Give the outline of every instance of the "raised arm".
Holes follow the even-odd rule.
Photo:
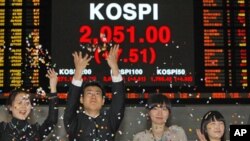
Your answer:
[[[50,93],[57,93],[57,86],[58,78],[56,73],[54,69],[50,69],[47,71],[47,75],[45,75],[49,78],[50,82]]]
[[[47,95],[47,96],[49,100],[49,110],[48,115],[46,119],[42,125],[40,126],[39,131],[41,138],[45,138],[53,129],[56,124],[57,124],[58,118],[58,109],[57,105],[58,101],[57,94],[57,84],[58,80],[57,75],[54,69],[49,69],[46,76],[49,78],[50,88],[50,94]]]
[[[86,54],[83,58],[82,53],[83,52],[75,52],[72,54],[74,61],[75,69],[75,73],[73,78],[76,80],[82,80],[82,73],[83,71],[89,63],[91,59],[92,58],[88,56],[90,55]]]
[[[118,62],[118,57],[119,45],[114,45],[114,47],[111,47],[110,52],[109,50],[109,54],[107,58],[107,62],[112,71],[112,76],[118,76],[119,74],[119,69],[118,64],[117,60]]]
[[[125,92],[124,83],[123,83],[121,74],[119,72],[118,62],[118,57],[119,45],[115,45],[115,46],[111,48],[107,59],[107,62],[112,71],[111,78],[112,76],[112,100],[110,110],[110,116],[109,121],[112,128],[113,132],[116,132],[122,120],[124,115],[125,105]]]
[[[207,141],[204,135],[202,134],[200,129],[196,129],[196,133],[199,141]]]
[[[83,71],[89,63],[91,59],[92,58],[87,55],[86,55],[83,57],[81,52],[75,52],[72,54],[74,61],[75,69],[75,73],[73,77],[72,83],[69,89],[67,103],[66,108],[64,114],[64,120],[63,118],[65,128],[68,134],[74,134],[74,132],[77,126],[77,117],[76,119],[77,114],[76,112],[78,109],[80,105],[80,97],[82,90],[82,73]]]

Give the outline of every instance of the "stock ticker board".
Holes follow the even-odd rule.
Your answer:
[[[249,84],[250,46],[250,0],[139,0],[135,1],[123,0],[112,1],[108,0],[76,0],[72,1],[66,0],[0,0],[0,97],[5,98],[9,91],[18,87],[23,87],[35,93],[48,89],[48,81],[45,76],[47,68],[54,67],[58,73],[59,82],[58,86],[59,96],[63,99],[65,97],[74,72],[74,66],[72,54],[75,51],[81,51],[93,57],[90,63],[83,72],[83,81],[100,80],[108,89],[107,96],[111,97],[109,89],[111,84],[110,71],[106,59],[109,50],[114,44],[119,44],[118,60],[121,73],[125,82],[128,99],[147,98],[149,93],[163,93],[172,98],[188,99],[211,98],[227,99],[250,98]]]

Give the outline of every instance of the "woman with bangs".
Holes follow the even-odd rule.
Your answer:
[[[171,104],[168,98],[165,96],[161,94],[153,94],[148,100],[147,107],[151,125],[150,129],[145,129],[147,130],[138,133],[134,136],[133,141],[187,141],[187,138],[185,132],[182,127],[176,126],[178,125],[167,126],[166,123],[167,123],[171,113]]]
[[[49,100],[49,111],[47,117],[43,123],[42,124],[36,123],[31,123],[28,121],[30,113],[32,112],[32,101],[33,101],[30,93],[22,89],[12,90],[7,101],[7,106],[10,114],[12,118],[9,122],[0,122],[0,141],[41,141],[47,137],[52,131],[57,123],[58,119],[58,111],[57,104],[58,100],[57,95],[57,82],[58,80],[57,75],[54,69],[49,69],[47,72],[47,77],[49,78],[50,88],[50,92],[46,96]]]
[[[208,111],[203,117],[201,124],[201,129],[197,129],[197,134],[199,141],[226,141],[225,136],[225,130],[226,125],[225,120],[223,116],[220,112],[216,111]]]

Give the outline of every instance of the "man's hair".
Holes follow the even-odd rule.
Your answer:
[[[84,85],[82,87],[82,93],[84,96],[84,91],[86,88],[87,87],[91,86],[95,86],[100,88],[102,92],[102,96],[105,96],[105,91],[104,87],[101,82],[97,81],[91,81],[84,83]]]

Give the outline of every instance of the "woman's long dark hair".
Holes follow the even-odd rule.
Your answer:
[[[205,137],[207,141],[210,141],[209,136],[207,132],[207,126],[210,122],[215,121],[221,121],[223,122],[225,127],[223,135],[221,138],[221,141],[226,141],[225,137],[226,129],[226,125],[225,120],[223,116],[220,112],[216,111],[210,111],[206,113],[203,117],[201,123],[201,132]]]

